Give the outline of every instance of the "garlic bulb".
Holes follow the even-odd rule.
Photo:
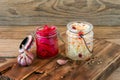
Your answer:
[[[27,66],[31,64],[32,64],[33,60],[34,60],[34,56],[31,52],[24,50],[25,51],[21,54],[19,54],[19,56],[17,58],[18,64],[20,64],[22,66]]]
[[[68,61],[69,60],[58,59],[57,62],[59,65],[63,65],[67,63]]]

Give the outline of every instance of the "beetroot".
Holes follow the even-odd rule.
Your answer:
[[[55,34],[56,34],[56,28],[57,27],[53,26],[50,27],[46,25],[42,27],[44,28],[42,29],[37,29],[36,35],[37,34],[41,35],[39,36],[45,36],[43,37],[47,36],[51,36]]]
[[[57,35],[57,31],[55,26],[51,26],[51,27],[47,25],[44,25],[46,26],[42,26],[44,27],[40,29],[37,29],[36,34],[36,38],[37,52],[38,57],[43,58],[49,58],[54,56],[58,54],[58,42]]]

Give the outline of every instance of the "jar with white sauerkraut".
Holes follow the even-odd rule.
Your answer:
[[[93,29],[93,25],[87,22],[83,21],[73,21],[75,22],[71,22],[67,24],[67,32],[66,30],[67,37],[66,48],[66,52],[65,56],[73,60],[85,60],[89,59],[92,54],[93,46],[93,36],[94,34],[92,30]]]

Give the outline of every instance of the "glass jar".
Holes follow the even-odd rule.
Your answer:
[[[93,47],[93,36],[94,34],[92,30],[93,29],[93,25],[87,22],[81,21],[73,21],[75,22],[71,22],[67,24],[67,28],[68,30],[66,31],[67,37],[66,49],[66,53],[65,55],[73,60],[85,60],[89,59],[92,54],[91,51],[92,53]]]
[[[37,29],[36,34],[36,43],[37,51],[36,52],[38,57],[43,58],[50,58],[56,56],[58,53],[58,43],[57,32],[56,27],[52,28],[51,27],[51,31],[48,30],[48,31],[43,30],[47,28],[44,27],[44,29],[42,28]]]

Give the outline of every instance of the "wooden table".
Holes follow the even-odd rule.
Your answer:
[[[15,59],[14,56],[15,58],[18,54],[18,48],[19,44],[23,38],[29,34],[30,34],[34,31],[36,27],[34,26],[1,26],[0,29],[0,56],[3,57],[14,57],[12,58],[0,58],[0,66],[4,65],[14,60]],[[120,45],[120,27],[118,26],[114,27],[102,26],[95,26],[94,29],[95,37],[93,38],[99,38],[107,40]],[[117,70],[113,72],[111,76],[109,76],[107,80],[119,80],[120,78],[120,68],[117,69]],[[58,27],[61,33],[62,32],[66,30],[66,27],[64,26],[58,26]]]

